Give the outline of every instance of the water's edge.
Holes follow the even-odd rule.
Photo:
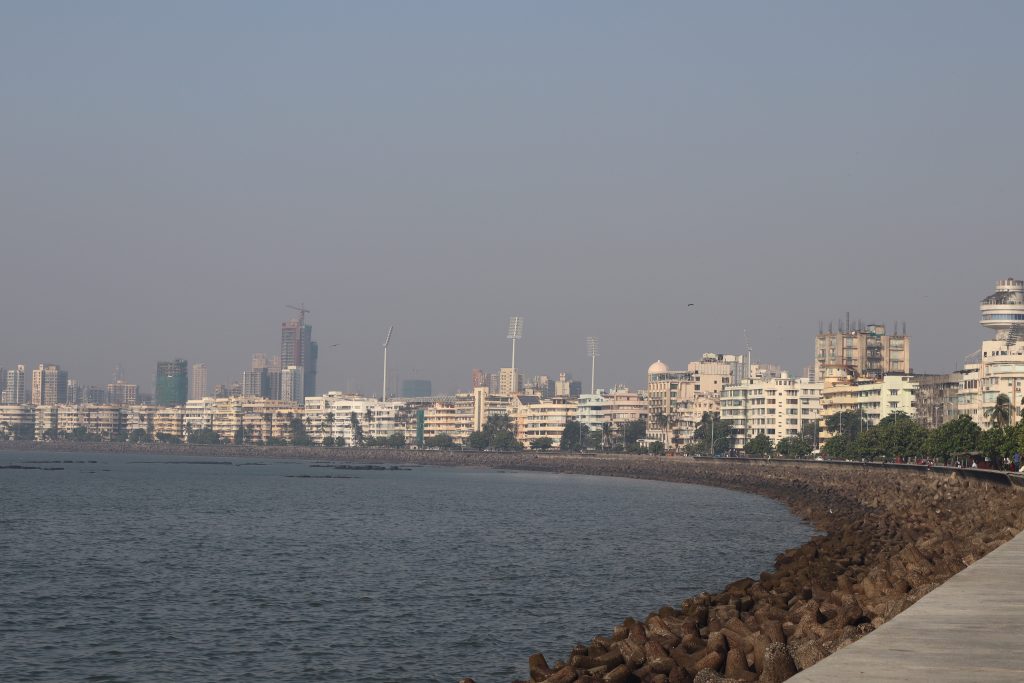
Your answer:
[[[915,472],[899,473],[772,463],[696,462],[690,459],[641,456],[585,456],[366,449],[224,446],[213,447],[111,444],[32,444],[17,442],[0,444],[0,449],[57,452],[112,452],[327,460],[345,462],[485,467],[645,479],[713,486],[764,496],[780,502],[821,533],[803,545],[781,553],[772,572],[731,582],[720,594],[692,596],[676,607],[666,605],[640,622],[628,619],[612,630],[611,637],[598,636],[550,667],[540,655],[530,658],[532,680],[598,680],[607,675],[620,679],[668,676],[663,680],[685,680],[705,668],[746,680],[783,680],[876,628],[948,578],[1024,528],[1017,488],[1000,488],[954,476]]]

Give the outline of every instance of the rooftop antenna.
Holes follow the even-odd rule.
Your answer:
[[[393,325],[389,327],[383,344],[384,354],[384,374],[382,392],[382,401],[386,401],[387,375],[387,355],[389,343],[394,327]]]
[[[596,358],[598,355],[598,339],[595,337],[587,337],[587,344],[588,354],[592,361],[591,384],[591,394],[595,393]]]
[[[509,319],[508,333],[507,338],[512,341],[512,393],[518,393],[518,385],[515,362],[516,348],[516,341],[522,338],[523,319],[519,316],[514,316]]]

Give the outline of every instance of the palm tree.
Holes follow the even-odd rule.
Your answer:
[[[1005,394],[1000,393],[997,397],[994,406],[986,411],[986,415],[989,419],[991,427],[1005,427],[1009,425],[1011,410],[1009,397]]]

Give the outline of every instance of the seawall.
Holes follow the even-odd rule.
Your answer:
[[[745,491],[777,499],[822,532],[804,545],[780,554],[772,571],[734,581],[718,593],[686,597],[679,605],[667,605],[641,619],[610,623],[608,633],[567,649],[562,659],[550,663],[538,654],[529,659],[531,681],[597,683],[678,683],[718,681],[783,681],[878,628],[948,579],[1024,529],[1024,490],[1002,475],[920,469],[867,467],[859,464],[712,460],[699,462],[688,458],[614,457],[273,447],[139,447],[115,444],[42,444],[25,450],[53,452],[144,451],[182,455],[280,457],[453,466],[487,466],[694,483]],[[637,561],[643,561],[642,529],[638,531]],[[656,501],[651,501],[651,515],[658,515]]]

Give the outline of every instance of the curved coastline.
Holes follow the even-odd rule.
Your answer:
[[[285,458],[455,466],[481,466],[647,479],[708,485],[762,495],[780,501],[822,533],[803,545],[780,554],[772,571],[734,581],[717,593],[687,597],[679,606],[665,606],[640,621],[626,619],[586,644],[578,644],[552,665],[539,654],[529,658],[531,680],[555,683],[649,681],[653,683],[686,683],[690,681],[782,681],[880,626],[944,581],[1024,529],[1023,489],[978,481],[953,473],[865,468],[857,465],[734,461],[696,461],[684,458],[574,456],[504,453],[230,446],[213,447],[115,444],[13,443],[0,448],[43,453],[86,453],[90,451]]]

